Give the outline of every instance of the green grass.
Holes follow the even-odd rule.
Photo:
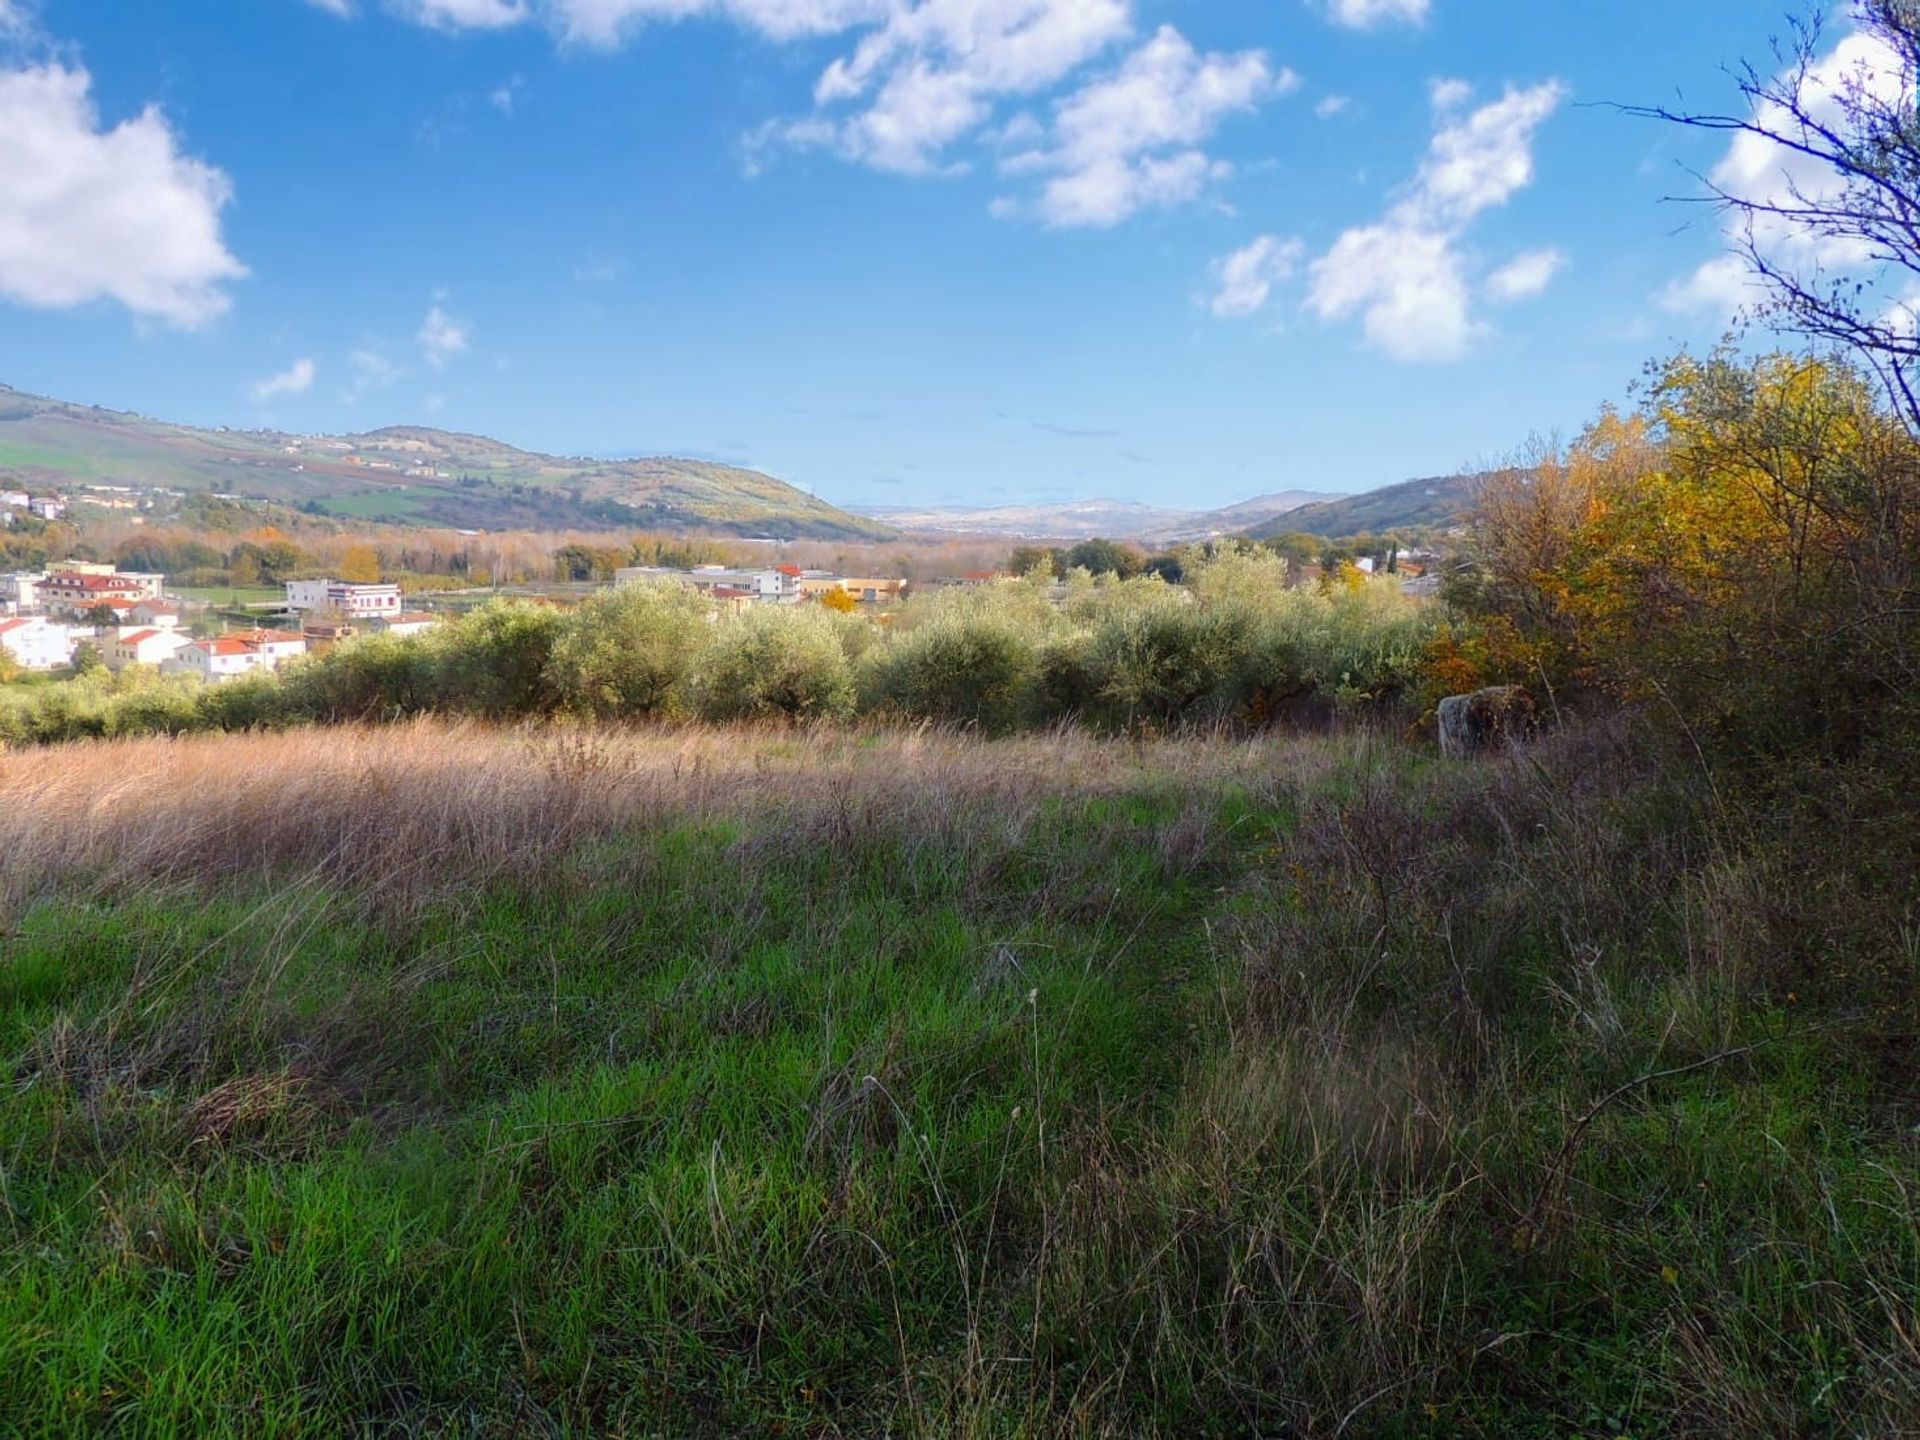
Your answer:
[[[171,587],[169,593],[188,599],[220,605],[244,605],[282,602],[285,598],[285,587],[247,587],[222,586],[218,587]]]
[[[478,785],[469,815],[419,776],[450,743],[415,729],[341,760],[335,785],[431,822],[361,871],[332,810],[262,819],[245,864],[167,850],[145,830],[17,882],[0,971],[0,1048],[13,1082],[0,1114],[0,1428],[35,1434],[1634,1435],[1885,1433],[1920,1414],[1911,1341],[1920,1287],[1914,1148],[1871,1055],[1689,952],[1724,880],[1675,863],[1692,819],[1628,773],[1568,799],[1563,775],[1464,771],[1371,745],[1085,749],[1083,740],[917,754],[901,742],[735,739],[750,756],[700,763],[672,736],[635,772],[602,742],[502,754],[548,779],[524,866],[477,869],[486,837],[530,803],[517,789]],[[238,768],[255,740],[190,741]],[[631,786],[637,811],[592,809]]]

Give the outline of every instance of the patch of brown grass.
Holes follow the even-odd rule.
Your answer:
[[[1014,820],[1051,795],[1305,778],[1335,763],[1350,741],[1225,739],[1119,743],[1066,731],[992,742],[931,730],[854,733],[829,727],[811,731],[512,729],[424,720],[410,725],[94,742],[0,754],[0,917],[54,887],[84,877],[106,890],[149,884],[322,881],[392,912],[498,879],[541,876],[586,841],[666,823],[751,820],[777,814],[821,844],[857,833],[880,812],[940,835],[959,811]]]

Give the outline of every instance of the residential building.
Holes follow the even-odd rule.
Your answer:
[[[133,605],[128,612],[129,623],[156,628],[175,628],[183,622],[184,608],[180,603],[156,599],[144,599]]]
[[[432,612],[415,611],[401,613],[383,619],[377,618],[370,623],[374,631],[401,637],[409,637],[425,633],[440,624],[440,617]]]
[[[102,655],[108,669],[117,673],[131,664],[161,666],[183,648],[193,643],[192,638],[176,629],[143,627],[123,630],[102,644]]]
[[[327,580],[305,580],[286,582],[286,608],[293,612],[331,610],[348,619],[390,618],[402,612],[403,594],[398,584],[360,584]]]
[[[35,610],[40,606],[39,586],[46,578],[45,572],[20,571],[0,575],[0,614],[19,614]]]
[[[25,491],[0,491],[0,509],[7,510],[24,510],[28,508],[31,499]]]
[[[181,648],[161,666],[168,672],[194,674],[211,683],[222,681],[250,673],[275,670],[285,659],[305,653],[306,643],[303,636],[284,631],[258,630],[196,640]]]
[[[70,627],[50,622],[43,617],[33,616],[0,620],[0,647],[23,669],[48,671],[71,663],[77,645]]]
[[[130,605],[151,597],[145,579],[106,573],[57,569],[48,575],[37,587],[41,605],[51,613],[82,616],[104,602],[119,600]]]
[[[51,520],[60,518],[66,511],[66,504],[55,497],[35,497],[29,500],[28,508],[33,515],[42,519]]]

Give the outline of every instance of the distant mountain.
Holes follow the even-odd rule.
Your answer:
[[[543,455],[480,436],[407,426],[339,436],[307,436],[269,430],[196,429],[123,412],[47,399],[0,386],[0,474],[47,485],[128,484],[238,494],[365,520],[481,529],[640,528],[782,538],[876,539],[893,533],[886,523],[848,513],[763,473],[681,457],[611,460]]]
[[[859,513],[907,531],[970,536],[987,536],[1056,541],[1076,541],[1095,537],[1169,543],[1237,533],[1256,523],[1327,497],[1322,493],[1298,491],[1265,495],[1218,510],[1195,511],[1100,499],[1045,505],[985,507],[855,507]]]
[[[1457,475],[1413,480],[1355,495],[1325,500],[1262,521],[1245,530],[1252,539],[1299,531],[1323,537],[1338,537],[1418,526],[1444,527],[1460,522],[1471,508],[1481,476]]]

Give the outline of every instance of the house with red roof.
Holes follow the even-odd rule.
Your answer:
[[[289,632],[263,629],[195,640],[181,648],[162,665],[164,672],[194,674],[211,684],[251,673],[272,671],[288,658],[306,653],[307,645],[303,635]]]
[[[192,638],[177,629],[168,627],[122,628],[114,637],[103,644],[102,656],[109,670],[117,673],[131,665],[162,666],[183,648],[193,643]]]
[[[104,603],[120,601],[128,608],[151,596],[145,579],[125,575],[54,571],[36,585],[39,603],[51,613],[80,616]]]

